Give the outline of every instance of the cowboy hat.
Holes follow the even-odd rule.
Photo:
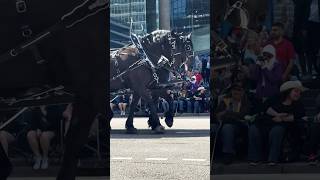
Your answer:
[[[203,90],[207,90],[203,87],[200,87],[196,90],[198,91]]]
[[[288,90],[297,88],[301,90],[302,91],[304,91],[308,89],[304,87],[303,87],[302,83],[299,81],[288,81],[284,83],[283,83],[280,88],[280,92],[284,92]]]

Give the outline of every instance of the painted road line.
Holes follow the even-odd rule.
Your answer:
[[[166,161],[169,159],[167,158],[147,158],[144,160],[149,161]]]
[[[193,132],[176,132],[176,134],[191,134]]]
[[[187,159],[181,159],[184,161],[189,161],[202,162],[206,161],[206,159],[189,159],[185,158]]]
[[[114,158],[110,158],[113,160],[132,160],[132,157],[112,157]]]

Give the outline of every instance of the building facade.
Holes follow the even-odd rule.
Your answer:
[[[141,34],[145,32],[146,30],[146,1],[148,0],[110,0],[110,18],[117,22],[130,27],[131,19],[132,19],[133,23],[132,30],[137,34]]]
[[[208,0],[172,0],[171,3],[171,28],[180,31],[188,32],[192,32],[193,30],[205,27],[210,25],[210,1]]]

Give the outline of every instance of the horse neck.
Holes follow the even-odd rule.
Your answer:
[[[162,38],[166,38],[166,36],[162,37],[160,41],[152,41],[152,39],[154,37],[149,38],[151,37],[147,37],[149,36],[143,38],[143,46],[146,53],[150,60],[153,64],[157,64],[159,59],[160,59],[161,55],[166,56],[166,58],[168,58],[165,52],[165,48],[163,48],[164,43],[166,43],[166,41]]]

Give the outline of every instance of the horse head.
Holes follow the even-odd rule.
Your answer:
[[[192,42],[191,33],[180,33],[172,32],[174,38],[175,37],[177,39],[176,44],[176,48],[175,53],[172,54],[172,59],[174,59],[174,62],[172,66],[173,69],[179,68],[184,65],[186,66],[184,67],[190,67],[192,64],[192,60],[194,55],[193,46]]]
[[[171,70],[176,70],[184,65],[190,66],[193,55],[193,47],[191,38],[191,34],[179,33],[175,31],[158,30],[153,32],[149,35],[143,38],[143,43],[149,45],[143,45],[147,48],[146,52],[150,58],[153,63],[157,65],[157,67],[164,67]],[[150,43],[151,42],[154,44],[150,45]]]

